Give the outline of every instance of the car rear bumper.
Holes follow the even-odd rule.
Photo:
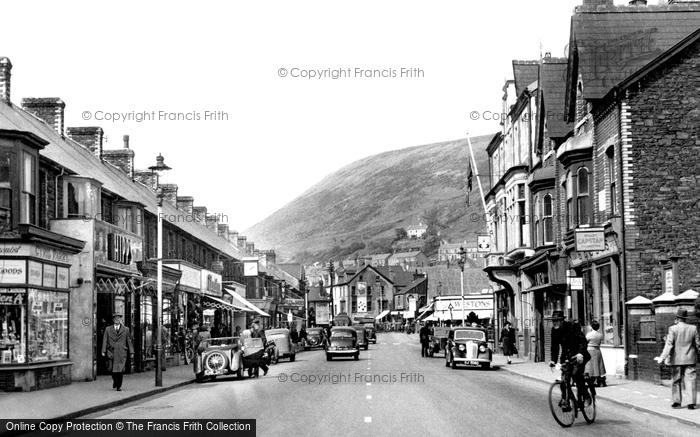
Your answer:
[[[359,354],[359,350],[355,349],[349,349],[347,350],[328,350],[327,349],[326,354],[332,356],[353,356]]]

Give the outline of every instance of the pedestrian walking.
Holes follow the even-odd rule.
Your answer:
[[[256,319],[252,324],[251,335],[252,338],[261,338],[262,340],[263,348],[265,348],[267,344],[266,336],[265,335],[264,330],[261,329],[259,322],[260,321]],[[268,357],[268,362],[266,363],[262,361],[258,368],[262,368],[264,373],[263,376],[267,375],[269,369],[267,365],[271,358],[272,357]],[[255,374],[256,378],[258,376],[258,372],[256,368]]]
[[[428,351],[429,346],[431,331],[431,322],[427,321],[425,325],[420,329],[419,334],[421,345],[421,356],[424,357],[429,356],[429,349]]]
[[[108,326],[104,332],[102,347],[102,356],[106,356],[107,360],[107,369],[111,374],[113,381],[113,390],[121,391],[123,379],[123,374],[126,368],[127,360],[130,356],[133,360],[134,353],[134,349],[129,329],[122,325],[122,314],[116,313],[112,315],[113,325]]]
[[[700,337],[697,327],[686,322],[688,315],[686,309],[680,308],[676,311],[675,325],[670,327],[666,338],[666,344],[660,357],[653,358],[660,364],[665,362],[672,367],[672,408],[676,409],[682,407],[682,391],[684,387],[684,376],[690,390],[690,403],[686,406],[691,410],[695,409],[697,397],[696,374],[696,367],[700,350]]]
[[[606,380],[606,371],[605,366],[600,348],[600,346],[604,338],[603,334],[599,332],[600,324],[594,320],[590,324],[592,330],[586,335],[588,342],[588,351],[591,356],[591,360],[586,364],[585,373],[591,380],[592,385],[603,387],[607,387]]]
[[[503,329],[501,332],[499,341],[500,341],[503,353],[507,358],[507,363],[511,364],[511,355],[517,355],[518,352],[515,346],[515,331],[512,327],[512,322],[506,321]]]

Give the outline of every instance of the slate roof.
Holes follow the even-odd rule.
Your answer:
[[[569,71],[567,85],[567,108],[571,108],[578,75],[573,70],[575,59],[574,55],[578,53],[578,74],[582,75],[584,99],[602,99],[612,88],[689,35],[700,27],[700,4],[694,3],[685,4],[637,6],[615,6],[593,8],[580,6],[575,9],[570,32],[569,55]]]
[[[573,123],[565,121],[565,105],[567,70],[567,58],[551,58],[544,60],[540,70],[540,78],[539,82],[541,87],[543,98],[543,105],[540,105],[540,111],[543,111],[547,119],[547,126],[549,138],[565,138],[573,129]]]
[[[157,211],[157,198],[149,188],[133,180],[126,174],[113,166],[101,161],[82,145],[68,138],[64,138],[46,123],[15,105],[0,100],[0,129],[32,133],[50,143],[40,152],[41,156],[56,163],[77,175],[93,177],[103,184],[102,189],[128,200],[143,204],[147,210],[155,215]],[[239,260],[246,255],[229,242],[201,224],[195,223],[183,212],[164,201],[163,212],[170,223],[217,250]]]
[[[516,97],[519,97],[527,87],[538,80],[539,70],[539,61],[526,61],[512,60],[513,68],[513,72],[515,81]]]

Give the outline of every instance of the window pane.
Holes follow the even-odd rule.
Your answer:
[[[614,337],[616,321],[612,303],[613,303],[613,299],[612,280],[611,276],[610,265],[607,265],[600,268],[599,273],[600,282],[599,286],[600,290],[600,309],[601,313],[599,322],[601,326],[601,332],[604,337],[602,344],[610,345],[614,345]]]
[[[28,362],[38,362],[68,358],[68,293],[29,289],[29,304],[30,311],[28,328]]]
[[[25,347],[26,349],[25,321],[25,307],[26,293],[1,293],[4,302],[8,300],[18,305],[0,305],[0,364],[24,363],[26,360]]]
[[[578,172],[578,195],[586,195],[589,193],[588,172],[586,168],[582,167]]]
[[[21,181],[22,185],[21,190],[22,193],[21,198],[20,222],[34,224],[36,223],[36,214],[35,185],[34,181],[35,177],[35,158],[30,154],[23,151],[22,166],[22,177]]]
[[[590,220],[589,221],[588,200],[588,196],[579,196],[578,201],[578,205],[577,224],[588,224]]]

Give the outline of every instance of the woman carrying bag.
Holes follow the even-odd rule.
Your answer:
[[[507,363],[511,365],[511,355],[517,355],[517,350],[515,347],[515,331],[512,327],[512,325],[510,322],[506,321],[500,335],[500,340],[503,351],[503,353],[507,358]]]

